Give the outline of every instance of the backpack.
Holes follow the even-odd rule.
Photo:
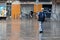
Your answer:
[[[39,12],[38,19],[38,21],[44,22],[45,20],[45,13],[43,12]]]

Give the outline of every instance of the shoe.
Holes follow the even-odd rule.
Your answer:
[[[38,32],[41,33],[43,33],[43,31]]]

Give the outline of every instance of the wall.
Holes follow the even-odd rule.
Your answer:
[[[36,12],[41,11],[42,5],[43,4],[37,4],[39,5],[34,4],[34,12]]]
[[[53,4],[52,7],[52,20],[54,20],[59,21],[60,19],[60,4],[55,4],[57,5]]]
[[[60,21],[60,4],[57,4],[56,10],[57,18],[58,16],[58,21]]]
[[[20,6],[19,2],[14,2],[12,5],[12,9],[11,10],[12,14],[11,14],[13,19],[16,19],[20,17]]]

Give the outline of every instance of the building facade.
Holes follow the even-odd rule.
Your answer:
[[[16,17],[15,18],[19,17],[19,16],[22,12],[25,13],[29,14],[30,11],[32,11],[36,13],[39,11],[41,11],[42,6],[45,10],[52,9],[52,1],[50,0],[1,0],[0,2],[1,4],[1,2],[6,4],[6,8],[8,12],[7,16],[12,16],[13,19],[16,14]],[[14,14],[15,14],[15,15],[14,16]]]

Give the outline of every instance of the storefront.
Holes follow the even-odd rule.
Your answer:
[[[47,3],[51,4],[50,7],[47,8],[52,9],[52,3],[48,2],[47,3],[46,2],[41,3],[40,2],[37,4],[36,2],[20,2],[20,1],[14,1],[10,7],[11,10],[10,12],[11,12],[11,15],[13,19],[18,18],[20,17],[20,15],[23,12],[23,13],[29,14],[30,11],[33,11],[34,13],[37,13],[38,11],[41,11],[41,9],[42,7],[46,8],[47,7]],[[46,5],[44,5],[46,3]],[[48,6],[49,6],[49,5]]]
[[[41,11],[42,5],[40,4],[36,5],[36,3],[21,3],[18,1],[14,1],[11,6],[11,15],[13,19],[15,19],[19,18],[21,13],[23,12],[25,14],[29,14],[30,11],[32,11],[36,13],[39,11]]]

